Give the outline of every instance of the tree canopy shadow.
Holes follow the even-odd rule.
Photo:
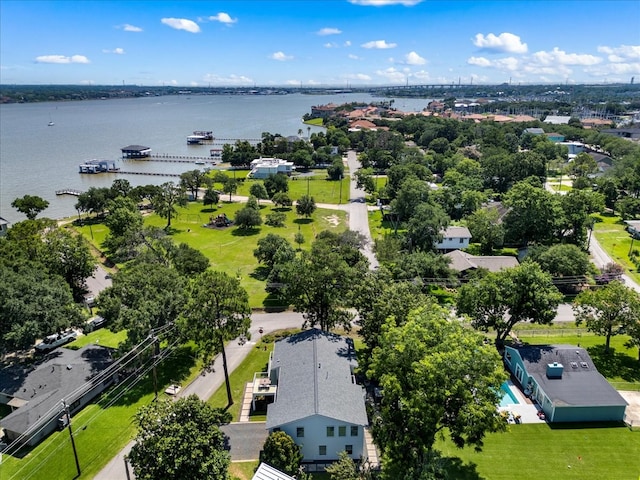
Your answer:
[[[211,213],[217,211],[217,207],[205,207],[200,210],[201,213]]]
[[[445,473],[446,477],[444,477],[459,480],[480,480],[484,477],[481,477],[477,470],[477,465],[474,463],[469,463],[465,464],[459,457],[440,457],[438,461],[441,462],[442,469]]]
[[[280,296],[274,293],[269,293],[263,301],[263,306],[266,312],[272,313],[275,312],[282,312],[287,310],[288,306],[287,302],[283,300]]]
[[[269,275],[270,271],[269,267],[263,265],[259,265],[261,266],[256,267],[252,273],[250,273],[250,276],[255,279],[261,281],[265,281]]]
[[[245,237],[252,236],[256,235],[260,233],[260,228],[241,228],[239,227],[234,229],[231,233],[234,236]]]
[[[272,209],[273,212],[288,212],[292,210],[292,207],[275,207],[276,206],[272,207]]]
[[[614,348],[610,348],[609,352],[605,352],[605,345],[597,345],[586,348],[594,363],[599,372],[607,378],[612,378],[619,377],[628,382],[636,382],[640,381],[640,363],[635,359],[625,353],[620,352],[616,352]]]
[[[314,220],[310,218],[297,218],[292,222],[300,225],[304,225],[312,223]]]

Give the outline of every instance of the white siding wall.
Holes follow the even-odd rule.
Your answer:
[[[468,238],[461,238],[457,237],[449,238],[444,237],[442,241],[435,245],[437,249],[445,250],[464,249],[468,247],[470,239]]]
[[[351,436],[351,428],[352,424],[342,422],[322,416],[316,415],[302,420],[281,426],[280,429],[292,437],[296,443],[302,447],[304,461],[318,461],[337,460],[339,452],[344,451],[346,445],[352,445],[353,451],[351,457],[358,460],[364,453],[364,434],[362,426],[358,426],[358,436]],[[327,426],[334,426],[334,437],[327,437]],[[297,427],[304,427],[304,438],[297,437]],[[346,426],[346,436],[339,436],[339,426]],[[326,446],[326,455],[320,455],[320,445]]]

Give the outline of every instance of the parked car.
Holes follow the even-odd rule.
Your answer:
[[[103,317],[98,315],[93,317],[86,322],[86,331],[90,331],[89,332],[101,327],[106,323],[106,319]]]
[[[36,350],[41,351],[49,351],[72,341],[77,338],[77,333],[72,330],[66,332],[50,335],[46,337],[43,341],[35,346]]]

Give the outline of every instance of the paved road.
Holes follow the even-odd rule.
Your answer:
[[[260,338],[259,327],[263,328],[265,334],[276,330],[301,327],[303,319],[301,314],[293,312],[284,312],[282,313],[259,313],[251,315],[252,321],[250,329],[252,340],[240,345],[237,340],[230,342],[226,350],[229,374],[238,367],[254,346],[256,341]],[[177,396],[181,397],[195,394],[203,400],[207,400],[218,388],[224,384],[224,377],[221,356],[217,355],[213,364],[214,371],[197,377],[193,382],[181,390]],[[125,446],[123,450],[106,465],[101,472],[94,477],[95,480],[126,480],[124,457],[128,454],[134,443],[132,440]],[[130,470],[131,479],[133,477],[132,470]],[[264,430],[264,424],[261,424],[261,429]],[[265,442],[263,438],[260,447]],[[249,452],[249,445],[245,450]],[[239,442],[236,438],[235,443]],[[264,433],[266,439],[266,431]]]
[[[363,248],[363,253],[369,261],[371,270],[377,268],[379,263],[373,252],[373,243],[369,228],[368,217],[368,208],[365,199],[365,194],[364,190],[357,188],[357,183],[353,174],[361,167],[354,150],[349,150],[347,154],[347,161],[351,177],[350,186],[350,198],[348,206],[349,220],[349,229],[361,233],[364,237],[366,242]]]
[[[602,268],[613,261],[610,256],[606,253],[597,240],[592,234],[589,246],[589,250],[591,255],[592,261],[598,268]],[[623,273],[622,278],[624,281],[625,285],[639,292],[640,292],[640,285],[627,275]]]

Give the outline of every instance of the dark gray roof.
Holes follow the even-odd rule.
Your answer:
[[[72,350],[65,348],[58,348],[48,355],[47,360],[35,366],[15,366],[0,370],[0,392],[14,398],[14,403],[23,405],[1,420],[0,425],[14,432],[22,433],[41,418],[50,417],[54,410],[57,414],[61,409],[61,402],[64,398],[68,403],[72,403],[76,398],[73,393],[79,393],[90,379],[105,369],[112,363],[111,350],[102,346],[88,345],[78,350]]]
[[[279,368],[276,401],[268,407],[266,427],[269,429],[312,416],[318,415],[357,425],[367,425],[363,388],[355,383],[352,370],[356,365],[355,350],[351,339],[315,329],[311,329],[281,340],[275,344],[271,367],[272,371]]]
[[[150,147],[138,145],[131,145],[121,148],[121,151],[141,151],[148,150],[151,148]]]
[[[530,346],[514,347],[519,353],[524,362],[527,373],[535,379],[554,405],[559,406],[567,405],[576,406],[613,406],[628,405],[624,399],[607,381],[596,369],[587,351],[583,348],[570,345],[544,345],[542,346]],[[546,376],[547,365],[556,362],[563,365],[562,378],[551,379]]]

